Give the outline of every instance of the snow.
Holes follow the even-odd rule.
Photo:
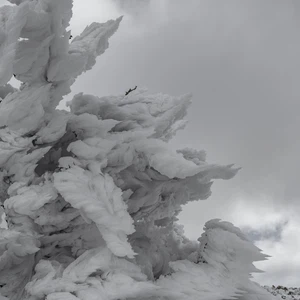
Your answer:
[[[7,84],[13,74],[13,64],[16,53],[17,42],[20,36],[22,29],[25,25],[27,20],[27,15],[29,11],[29,2],[24,2],[19,7],[7,6],[3,6],[0,11],[0,54],[1,58],[0,63],[0,86]]]
[[[272,287],[268,286],[264,286],[264,288],[278,299],[295,300],[299,300],[300,298],[300,288],[290,287],[279,286],[275,287],[274,284]]]
[[[133,257],[134,253],[127,241],[127,235],[134,233],[133,221],[127,211],[126,205],[122,199],[122,191],[114,183],[112,177],[107,174],[94,174],[77,166],[75,166],[54,175],[54,186],[63,197],[67,201],[74,207],[78,209],[86,222],[94,221],[107,244],[107,246],[115,255]]]
[[[0,126],[6,126],[12,130],[20,131],[22,134],[26,134],[37,129],[41,124],[43,120],[44,115],[43,102],[46,102],[47,100],[50,88],[50,85],[45,85],[41,86],[37,86],[27,87],[20,91],[12,93],[5,97],[1,103],[0,120]]]
[[[122,17],[102,24],[93,23],[70,42],[69,22],[72,16],[72,0],[11,0],[12,6],[5,6],[0,9],[0,197],[9,227],[0,231],[0,295],[11,300],[72,299],[90,300],[95,299],[161,299],[166,300],[187,299],[271,299],[271,295],[250,280],[250,273],[258,271],[252,262],[268,258],[260,250],[248,241],[238,228],[227,222],[212,220],[205,224],[204,232],[198,241],[189,241],[176,221],[182,205],[190,201],[203,200],[210,196],[213,179],[231,179],[239,170],[232,165],[207,164],[205,152],[186,148],[177,150],[171,149],[168,142],[187,122],[185,118],[192,96],[188,94],[177,97],[161,94],[150,94],[146,89],[136,89],[127,95],[97,97],[92,95],[78,94],[69,102],[70,112],[56,109],[63,96],[68,94],[73,83],[79,75],[91,69],[96,62],[96,58],[107,50],[109,39],[119,27]],[[14,89],[7,83],[13,75],[22,82],[19,89]]]

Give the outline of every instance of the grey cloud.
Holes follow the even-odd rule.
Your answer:
[[[262,230],[256,230],[250,227],[250,226],[242,228],[241,229],[243,233],[247,236],[247,238],[253,242],[255,242],[263,240],[270,240],[274,242],[280,242],[282,238],[282,232],[284,228],[285,224],[286,226],[288,222],[287,220],[286,222],[275,225],[275,227]]]
[[[269,268],[267,276],[263,273],[254,275],[254,280],[260,282],[264,285],[269,285],[269,286],[273,285],[278,286],[276,285],[281,285],[289,287],[299,287],[300,283],[299,279],[299,267],[300,266],[287,263],[276,266],[272,266]]]
[[[119,7],[122,10],[127,13],[134,14],[136,14],[142,10],[145,10],[149,4],[151,0],[113,0]]]
[[[0,6],[6,5],[10,5],[12,4],[7,1],[5,0],[0,0]]]

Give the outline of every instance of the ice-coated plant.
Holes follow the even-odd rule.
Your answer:
[[[185,148],[175,151],[166,143],[187,123],[184,119],[191,101],[191,95],[176,97],[160,94],[151,95],[146,90],[134,89],[125,95],[101,97],[79,93],[68,103],[70,111],[57,109],[58,105],[78,76],[91,69],[96,62],[96,57],[104,53],[108,47],[108,39],[118,28],[121,18],[101,24],[93,22],[78,36],[70,40],[69,22],[72,15],[72,0],[10,0],[11,4],[0,8],[0,195],[6,220],[0,231],[0,299],[21,300],[91,300],[144,299],[187,300],[256,299],[270,299],[269,293],[250,280],[250,273],[258,270],[251,264],[266,257],[231,223],[212,220],[206,223],[204,232],[198,241],[191,241],[184,237],[183,230],[176,222],[182,205],[190,201],[208,199],[213,179],[231,179],[238,170],[231,165],[223,166],[206,163],[204,152]],[[22,83],[17,90],[8,83],[13,75]]]

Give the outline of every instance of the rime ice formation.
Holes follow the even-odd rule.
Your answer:
[[[0,9],[0,178],[0,197],[4,208],[8,229],[2,228],[0,234],[0,299],[26,300],[159,299],[268,299],[269,295],[249,279],[249,273],[257,271],[252,265],[253,261],[265,259],[264,255],[243,236],[239,229],[229,223],[212,220],[206,223],[204,233],[198,241],[189,241],[176,221],[182,205],[190,201],[209,198],[212,179],[230,179],[238,171],[231,165],[223,166],[206,163],[204,152],[188,149],[174,151],[166,144],[186,123],[184,119],[191,100],[191,95],[176,97],[161,94],[149,95],[145,90],[136,90],[126,96],[99,97],[79,94],[69,103],[70,113],[56,108],[62,97],[70,92],[70,86],[80,74],[92,68],[98,56],[108,48],[108,39],[118,28],[121,18],[101,24],[93,23],[70,42],[70,33],[67,29],[72,15],[72,0],[11,0],[12,6],[5,6]],[[13,74],[23,83],[18,90],[7,83]]]

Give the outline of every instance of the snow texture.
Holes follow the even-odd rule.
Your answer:
[[[197,242],[186,239],[176,217],[186,202],[207,199],[211,193],[213,179],[231,179],[237,172],[238,168],[207,163],[205,152],[187,148],[175,151],[166,143],[187,124],[185,118],[192,96],[188,94],[178,97],[161,94],[152,95],[142,89],[136,89],[126,95],[100,97],[79,93],[69,102],[70,112],[57,109],[60,100],[70,92],[70,87],[78,76],[93,67],[97,57],[105,52],[109,45],[108,40],[120,24],[121,18],[101,24],[93,23],[70,42],[69,22],[72,16],[72,0],[9,0],[13,5],[0,8],[0,198],[8,227],[0,230],[0,299],[28,300],[155,299],[175,300],[184,299],[225,299],[272,299],[269,293],[250,280],[250,273],[259,271],[253,266],[253,262],[267,258],[231,223],[212,220],[205,224],[204,232]],[[19,89],[13,88],[8,82],[13,75],[22,83]]]

